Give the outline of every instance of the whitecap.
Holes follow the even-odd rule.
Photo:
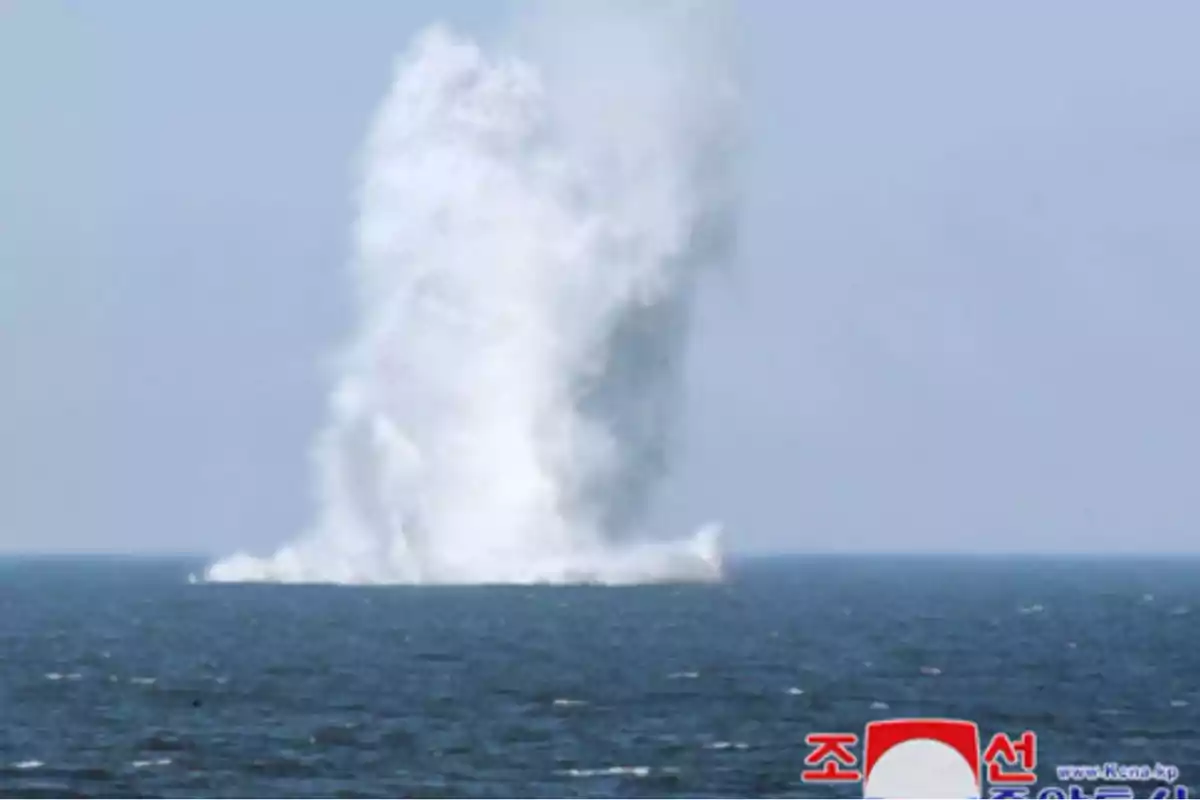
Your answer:
[[[156,678],[150,677],[133,677],[128,681],[132,684],[139,685],[152,685],[156,682]]]
[[[1186,707],[1189,705],[1188,701],[1180,699],[1174,699],[1170,701],[1170,706],[1176,708],[1181,708]]]
[[[922,666],[920,669],[921,674],[929,676],[937,676],[943,673],[940,668],[933,666]]]
[[[789,695],[799,696],[804,694],[804,690],[794,686],[787,689],[786,692]]]
[[[587,702],[583,700],[572,699],[568,698],[555,698],[552,705],[559,707],[574,707],[587,705]]]
[[[747,750],[750,746],[745,742],[715,741],[704,746],[708,749],[717,750],[728,750],[732,749],[739,750]]]
[[[685,671],[683,672],[678,672],[672,673],[667,677],[670,679],[694,679],[698,678],[700,673],[696,671]]]
[[[56,672],[45,673],[44,677],[48,680],[53,681],[58,681],[63,679],[65,677],[61,674]]]
[[[889,709],[889,704],[885,702],[881,701],[875,701],[870,704],[870,708],[873,710],[885,710]]]
[[[131,762],[131,766],[138,769],[153,766],[165,766],[172,763],[171,759],[167,758],[159,758],[161,759],[149,760],[136,760]]]
[[[12,765],[15,769],[23,770],[32,769],[36,769],[44,766],[44,762],[37,760],[27,760],[23,761],[17,762]]]
[[[650,772],[651,767],[645,766],[616,766],[603,768],[587,769],[572,768],[558,773],[576,777],[620,776],[629,775],[640,777],[646,777]]]

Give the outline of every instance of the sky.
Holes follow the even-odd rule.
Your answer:
[[[1200,13],[1196,3],[761,3],[743,4],[745,114],[740,248],[733,265],[706,284],[688,361],[685,438],[652,524],[675,534],[713,517],[724,521],[730,546],[740,551],[1193,552],[1200,550],[1200,422],[1200,316],[1192,313],[1200,282],[1200,52],[1193,46]],[[392,60],[425,25],[440,20],[485,40],[506,27],[513,3],[264,2],[0,0],[0,551],[265,552],[294,537],[313,518],[309,448],[325,412],[324,359],[349,333],[353,159],[390,78]]]

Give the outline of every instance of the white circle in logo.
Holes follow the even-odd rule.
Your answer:
[[[931,800],[946,798],[979,798],[981,789],[977,777],[970,764],[958,750],[942,742],[928,739],[915,739],[899,743],[887,750],[878,760],[864,782],[864,798],[927,798]]]

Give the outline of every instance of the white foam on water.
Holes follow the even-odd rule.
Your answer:
[[[21,770],[37,769],[44,766],[44,762],[37,760],[27,760],[13,763],[13,768]]]
[[[630,776],[637,777],[647,777],[651,771],[650,766],[614,766],[610,767],[588,769],[574,768],[558,772],[572,777]]]
[[[365,144],[352,277],[358,302],[358,323],[337,361],[327,423],[314,444],[318,513],[312,529],[268,558],[238,553],[209,567],[207,581],[457,584],[706,582],[723,578],[719,527],[711,523],[689,537],[666,538],[644,527],[654,493],[669,465],[681,406],[683,360],[696,284],[705,272],[730,261],[734,214],[732,158],[736,95],[731,77],[732,8],[720,2],[666,2],[654,4],[544,4],[503,50],[490,51],[440,26],[423,33],[401,59]]]
[[[745,750],[749,749],[749,745],[744,742],[716,741],[705,745],[706,749],[719,750]]]

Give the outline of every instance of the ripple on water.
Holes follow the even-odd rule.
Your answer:
[[[321,773],[313,766],[297,758],[282,755],[272,758],[256,758],[244,764],[244,771],[267,778],[274,778],[285,779],[318,777]]]
[[[309,739],[310,743],[320,745],[354,746],[360,744],[360,740],[356,723],[344,723],[339,725],[331,725],[321,726],[310,735]]]
[[[140,749],[152,752],[176,752],[185,750],[187,746],[186,742],[171,732],[165,731],[157,731],[140,741],[139,745]]]

